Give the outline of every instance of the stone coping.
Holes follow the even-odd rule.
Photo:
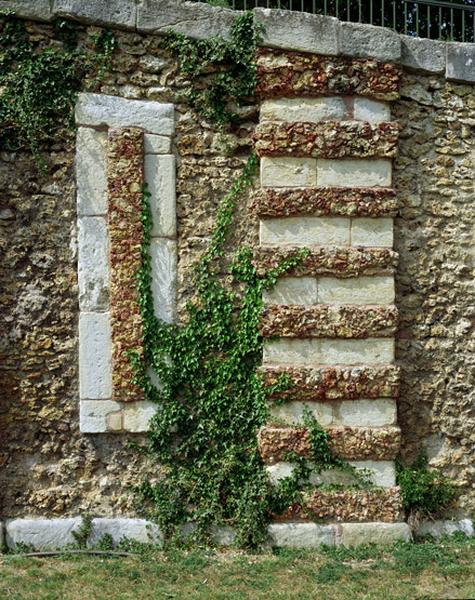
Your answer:
[[[382,61],[399,63],[408,68],[429,73],[444,74],[448,80],[475,83],[475,44],[437,41],[397,34],[392,30],[371,25],[341,22],[337,18],[283,10],[256,8],[254,12],[258,21],[264,26],[263,46],[332,56],[343,55],[353,57],[372,58]],[[178,0],[87,0],[3,0],[1,8],[13,10],[19,17],[33,20],[50,21],[57,17],[69,18],[81,22],[141,32],[163,33],[171,29],[198,38],[221,35],[227,38],[232,23],[239,11],[215,7],[203,3]]]

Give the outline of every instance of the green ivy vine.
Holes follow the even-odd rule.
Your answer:
[[[31,41],[24,22],[11,14],[4,14],[0,20],[0,150],[14,151],[26,147],[32,152],[36,160],[41,164],[39,153],[42,144],[52,141],[57,133],[64,128],[72,129],[74,125],[74,108],[78,92],[83,88],[86,78],[90,79],[90,87],[95,87],[105,71],[115,47],[115,38],[111,32],[104,31],[88,40],[85,46],[79,43],[78,28],[69,21],[58,19],[53,24],[54,42],[46,46]]]

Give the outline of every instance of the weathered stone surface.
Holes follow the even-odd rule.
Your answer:
[[[305,156],[316,158],[339,159],[343,158],[392,157],[396,155],[399,129],[398,124],[389,122],[375,124],[362,121],[325,121],[317,123],[301,122],[270,122],[264,121],[257,126],[254,136],[256,153],[260,156],[290,156],[294,157]]]
[[[260,224],[260,245],[301,246],[318,245],[316,246],[348,246],[350,242],[350,222],[349,218],[333,217],[310,217],[305,216],[263,220]]]
[[[382,100],[393,100],[397,98],[401,71],[397,66],[375,60],[354,59],[343,57],[327,57],[310,54],[300,54],[296,52],[279,52],[275,50],[261,49],[258,55],[258,81],[257,92],[261,98],[284,97],[298,97],[340,95],[358,95],[367,96]]]
[[[80,309],[91,312],[108,310],[109,306],[109,253],[107,227],[106,220],[102,217],[81,217],[78,222],[78,269],[79,301]]]
[[[463,519],[458,521],[454,520],[437,520],[423,521],[415,528],[414,535],[417,537],[425,537],[430,536],[436,539],[439,539],[444,536],[453,534],[456,532],[460,532],[471,537],[475,535],[473,523],[471,519]]]
[[[374,59],[391,62],[397,62],[401,56],[401,43],[400,36],[396,33],[386,28],[359,23],[341,22],[341,29],[340,49],[343,54],[348,56]]]
[[[366,460],[364,461],[350,461],[350,464],[357,469],[363,469],[367,472],[369,472],[372,483],[376,486],[387,488],[396,486],[396,470],[394,461],[385,461],[377,460],[379,461]]]
[[[285,398],[312,401],[351,400],[366,398],[394,398],[398,397],[399,377],[398,367],[391,365],[384,366],[340,367],[315,368],[305,367],[273,366],[265,365],[259,369],[267,386],[271,386],[276,384],[281,375],[285,374],[290,380],[290,386],[287,391],[273,396],[281,399]]]
[[[152,237],[168,237],[172,238],[176,236],[176,172],[175,157],[172,155],[145,155],[145,178],[150,196],[150,206],[152,214],[153,224],[151,232]]]
[[[377,522],[373,523],[345,523],[338,526],[336,537],[336,543],[349,547],[361,544],[390,544],[396,541],[410,541],[411,537],[410,529],[407,523],[390,523]]]
[[[155,238],[151,240],[150,250],[152,265],[152,290],[154,302],[155,315],[162,320],[168,323],[174,322],[176,318],[177,270],[177,246],[175,241]]]
[[[447,56],[446,77],[449,79],[471,83],[475,83],[475,44],[471,43],[456,43],[452,42],[447,44]]]
[[[261,183],[263,187],[292,187],[315,186],[317,177],[316,172],[317,161],[312,158],[279,157],[277,158],[265,157],[261,159]]]
[[[351,118],[351,112],[352,100],[336,96],[334,97],[308,98],[280,98],[263,101],[260,108],[260,121],[312,122],[316,123],[321,121],[330,120],[347,119]]]
[[[298,503],[291,506],[281,515],[274,516],[276,520],[290,521],[327,520],[339,522],[367,522],[374,521],[390,523],[400,520],[402,515],[402,504],[398,488],[391,488],[386,490],[367,491],[363,490],[348,490],[328,492],[316,490],[305,494],[302,504]]]
[[[371,400],[359,399],[361,400],[347,401],[339,403],[334,406],[334,424],[355,427],[362,427],[366,426],[377,427],[396,424],[397,414],[397,409],[396,402],[391,399],[377,399]]]
[[[279,279],[273,288],[263,293],[263,299],[266,304],[273,304],[277,305],[282,304],[307,305],[317,304],[317,279],[309,277],[284,277]]]
[[[400,448],[400,431],[397,427],[371,428],[330,427],[326,429],[330,436],[329,444],[333,453],[343,459],[352,460],[372,459],[377,460],[391,460],[395,458]],[[276,427],[266,426],[261,429],[258,436],[259,450],[263,460],[270,464],[285,460],[289,452],[294,452],[300,456],[311,458],[311,444],[308,430],[304,428],[286,427]]]
[[[322,545],[331,546],[335,546],[335,526],[331,525],[319,525],[315,523],[274,523],[269,526],[269,543],[273,546],[283,547],[306,548],[304,547],[315,548]]]
[[[79,319],[79,363],[80,395],[81,399],[105,400],[112,397],[112,374],[111,357],[112,349],[111,340],[110,313],[91,313],[81,312]]]
[[[10,0],[2,2],[2,9],[8,9],[14,11],[14,14],[19,17],[33,19],[41,21],[50,21],[53,17],[53,13],[51,9],[51,4],[50,0]]]
[[[339,20],[335,18],[300,12],[290,12],[286,10],[273,10],[262,8],[255,8],[254,12],[257,22],[263,25],[263,45],[268,47],[289,49],[305,52],[328,55],[338,55]]]
[[[307,339],[300,339],[285,338],[272,341],[265,341],[263,361],[268,364],[276,364],[280,363],[292,365],[321,365],[325,366],[338,365],[385,364],[392,363],[394,359],[394,340],[382,338],[352,339],[317,339],[313,338]]]
[[[389,218],[379,218],[375,219],[367,218],[354,218],[351,223],[351,246],[374,247],[384,247],[393,248],[393,220]]]
[[[94,216],[107,214],[107,191],[106,168],[107,133],[88,128],[80,127],[78,130],[76,146],[77,157],[76,166],[77,206],[79,216],[87,215]]]
[[[142,128],[149,133],[170,136],[174,133],[174,108],[172,104],[125,99],[119,97],[102,94],[80,93],[76,106],[76,124],[85,126],[132,127]]]
[[[319,186],[362,187],[368,187],[372,186],[383,187],[391,187],[392,179],[392,165],[390,160],[384,159],[369,160],[367,159],[343,159],[337,160],[317,159],[317,182]]]
[[[161,544],[162,540],[161,533],[158,526],[154,523],[149,522],[143,519],[118,517],[114,518],[94,518],[92,522],[92,529],[91,534],[88,540],[88,545],[95,548],[104,535],[111,536],[112,540],[115,545],[122,541],[123,539],[134,540],[141,543],[146,543]]]
[[[55,15],[79,20],[83,22],[99,25],[111,25],[128,29],[134,29],[136,24],[136,4],[135,0],[107,0],[107,2],[88,1],[88,2],[79,2],[76,0],[54,0],[54,6],[53,10]]]
[[[147,432],[149,429],[149,424],[150,420],[157,411],[157,405],[148,401],[137,402],[131,403],[123,407],[122,413],[123,415],[123,429],[128,432],[135,433]]]
[[[397,324],[398,313],[395,306],[330,306],[322,305],[308,306],[286,305],[276,305],[266,307],[262,314],[260,325],[260,332],[263,337],[310,338],[353,338],[386,337],[394,335]]]
[[[401,51],[402,49],[401,64],[412,69],[425,71],[433,73],[445,73],[446,65],[446,61],[447,43],[437,40],[432,40],[403,35],[401,35]]]
[[[394,283],[394,277],[390,276],[360,276],[360,277],[348,279],[340,279],[333,277],[322,277],[318,278],[318,291],[317,295],[319,303],[332,305],[341,304],[366,305],[366,304],[383,305],[394,303],[395,294]]]
[[[303,418],[306,411],[310,412],[322,426],[332,425],[333,421],[333,406],[329,403],[308,403],[297,401],[293,401],[283,404],[275,404],[270,407],[270,421],[273,423],[283,423],[293,425],[303,423]]]
[[[143,351],[143,325],[137,290],[133,282],[136,275],[142,264],[141,253],[141,246],[143,242],[143,227],[141,217],[144,180],[143,161],[143,132],[138,129],[128,128],[124,129],[109,130],[108,162],[107,166],[109,210],[108,216],[110,259],[110,308],[112,347],[112,380],[113,388],[112,399],[119,401],[128,401],[141,400],[144,392],[136,385],[131,383],[134,374],[128,352],[134,352],[141,355]]]
[[[151,134],[144,134],[144,148],[145,154],[170,154],[171,150],[171,139],[170,137]]]
[[[395,191],[388,188],[323,188],[277,189],[270,188],[257,190],[253,195],[253,208],[259,217],[284,217],[306,215],[323,216],[327,215],[340,216],[360,216],[365,217],[392,216],[396,214],[398,204]]]
[[[72,532],[78,530],[81,524],[81,518],[77,517],[75,518],[59,519],[15,519],[6,521],[6,544],[9,549],[15,549],[18,544],[25,544],[33,546],[36,550],[51,550],[60,549],[75,542]]]
[[[355,119],[364,121],[370,123],[376,124],[390,121],[391,117],[390,107],[389,104],[365,98],[355,97],[353,101],[354,104],[353,109],[353,116]]]
[[[313,247],[308,256],[302,260],[298,266],[288,272],[287,276],[331,275],[340,278],[356,277],[360,275],[387,274],[392,273],[397,263],[397,254],[390,249],[382,248],[347,248],[343,247],[333,248],[317,248]],[[277,266],[285,258],[295,256],[297,248],[282,248],[276,247],[261,247],[255,250],[254,261],[259,273],[263,274],[268,270]]]
[[[102,433],[112,429],[116,431],[122,429],[122,423],[121,412],[122,404],[111,400],[81,400],[80,405],[80,431],[83,433]],[[116,415],[121,419],[118,425],[114,423],[115,419],[111,424],[109,419],[110,415]]]

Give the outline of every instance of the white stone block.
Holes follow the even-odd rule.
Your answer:
[[[149,522],[143,519],[126,518],[119,517],[115,518],[94,518],[92,524],[92,529],[88,544],[91,548],[97,546],[103,536],[106,535],[111,536],[115,545],[125,539],[132,540],[142,543],[149,543],[161,545],[162,541],[161,533],[157,524]]]
[[[351,245],[362,247],[382,247],[393,248],[393,218],[355,218],[351,220]]]
[[[401,63],[405,66],[416,70],[420,70],[435,73],[445,73],[446,65],[446,61],[447,43],[442,41],[426,39],[403,35],[401,35],[402,51],[402,58]]]
[[[106,132],[80,127],[77,134],[76,159],[77,203],[78,215],[106,215],[108,210],[107,193],[106,160],[107,136]]]
[[[446,77],[448,79],[470,83],[475,83],[475,43],[459,43],[451,42],[447,44],[447,54]]]
[[[145,178],[150,194],[150,205],[153,221],[153,225],[151,233],[152,237],[168,237],[172,238],[176,236],[176,176],[175,157],[172,155],[145,155]]]
[[[95,2],[90,0],[83,2],[75,0],[55,0],[54,7],[54,13],[59,16],[77,19],[83,22],[91,23],[95,25],[118,26],[122,28],[134,29],[136,25],[136,4],[135,0],[110,0]]]
[[[372,523],[344,523],[337,526],[336,543],[349,547],[361,544],[390,544],[396,541],[410,541],[411,537],[410,529],[407,523],[392,523],[374,522]]]
[[[78,219],[78,269],[79,301],[80,309],[84,311],[100,311],[107,310],[109,306],[109,248],[106,218],[100,217],[83,217]]]
[[[147,401],[141,401],[139,402],[133,402],[124,404],[123,411],[123,425],[125,431],[133,433],[148,432],[150,420],[153,417],[157,410],[157,404]]]
[[[331,525],[319,525],[315,523],[273,523],[268,527],[270,544],[273,546],[286,547],[318,547],[324,544],[328,546],[335,546],[335,526]]]
[[[331,403],[322,403],[310,402],[293,401],[282,404],[272,405],[270,409],[271,417],[287,424],[302,424],[304,420],[304,413],[306,409],[322,426],[330,425],[333,420],[333,408]]]
[[[386,305],[394,303],[395,298],[394,279],[392,276],[361,276],[353,278],[343,279],[332,277],[322,277],[318,278],[318,302],[324,304],[336,305],[343,304],[364,305],[368,304],[373,305]]]
[[[145,154],[171,154],[171,138],[169,137],[151,134],[144,134],[144,150]]]
[[[471,519],[466,518],[458,521],[446,520],[424,521],[417,526],[414,533],[418,537],[424,537],[431,536],[437,539],[447,535],[451,535],[457,532],[461,532],[470,537],[475,535],[473,523]]]
[[[344,401],[335,406],[335,424],[358,427],[377,427],[396,424],[397,410],[395,399],[373,399],[369,400],[363,399],[358,400]]]
[[[341,26],[340,49],[341,53],[348,56],[376,59],[382,61],[397,62],[401,56],[401,43],[399,34],[388,29],[376,26],[358,23],[342,22]]]
[[[108,417],[113,413],[118,413],[122,408],[122,404],[111,400],[80,400],[80,431],[83,433],[102,433],[106,432],[110,429],[108,426]]]
[[[362,97],[354,97],[354,119],[365,121],[371,123],[378,123],[390,121],[391,117],[389,104]]]
[[[82,520],[78,517],[74,518],[58,519],[15,519],[6,521],[6,544],[9,549],[15,549],[17,545],[22,544],[30,545],[36,550],[50,551],[63,548],[66,546],[75,542],[72,532],[76,531],[80,528]]]
[[[343,217],[288,217],[284,218],[267,219],[260,222],[260,244],[265,245],[280,245],[303,246],[313,245],[324,246],[345,246],[350,244],[350,219]]]
[[[7,9],[13,11],[16,17],[41,21],[50,21],[53,17],[52,12],[52,8],[50,0],[2,0],[0,5],[3,10]]]
[[[387,187],[391,186],[392,176],[392,161],[389,159],[337,159],[333,160],[323,159],[317,159],[317,180],[319,186],[356,187]]]
[[[111,341],[110,318],[109,313],[100,313],[82,312],[79,318],[79,363],[80,399],[104,400],[110,398],[112,394],[111,351]]]
[[[350,118],[350,111],[348,107],[348,103],[341,97],[323,97],[321,98],[281,98],[263,101],[261,105],[260,114],[261,121],[311,122],[319,122],[325,120],[342,120]]]
[[[316,304],[317,300],[317,279],[310,277],[284,277],[279,279],[273,288],[264,292],[263,299],[266,304],[273,305],[277,304],[310,305]]]
[[[380,487],[394,487],[396,484],[396,473],[394,461],[380,461],[366,460],[364,461],[350,461],[350,464],[356,468],[370,472],[372,481],[373,484]]]
[[[175,320],[176,312],[176,292],[177,270],[177,249],[176,242],[169,240],[156,238],[152,239],[150,249],[152,264],[152,288],[154,303],[154,307],[156,316],[169,324]]]
[[[288,339],[283,338],[275,340],[264,340],[263,364],[321,365],[325,366],[338,365],[383,364],[391,364],[394,360],[394,340],[383,338],[353,339]]]
[[[317,160],[312,158],[280,157],[263,157],[261,160],[261,183],[263,187],[308,187],[315,186],[317,181],[316,166],[317,168]]]
[[[174,135],[174,105],[151,101],[131,100],[109,95],[85,93],[80,93],[76,106],[76,123],[83,126],[124,127],[138,127],[143,129],[147,132],[167,136]]]

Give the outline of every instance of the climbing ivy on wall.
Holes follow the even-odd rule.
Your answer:
[[[86,47],[78,43],[78,28],[68,21],[58,20],[53,23],[55,43],[45,47],[31,41],[24,22],[10,14],[2,16],[0,28],[0,150],[14,151],[25,147],[31,150],[38,161],[41,144],[52,140],[61,128],[72,128],[74,124],[74,108],[78,92],[83,88],[85,78],[90,77],[93,86],[102,75],[115,47],[115,37],[107,30],[89,39]]]

